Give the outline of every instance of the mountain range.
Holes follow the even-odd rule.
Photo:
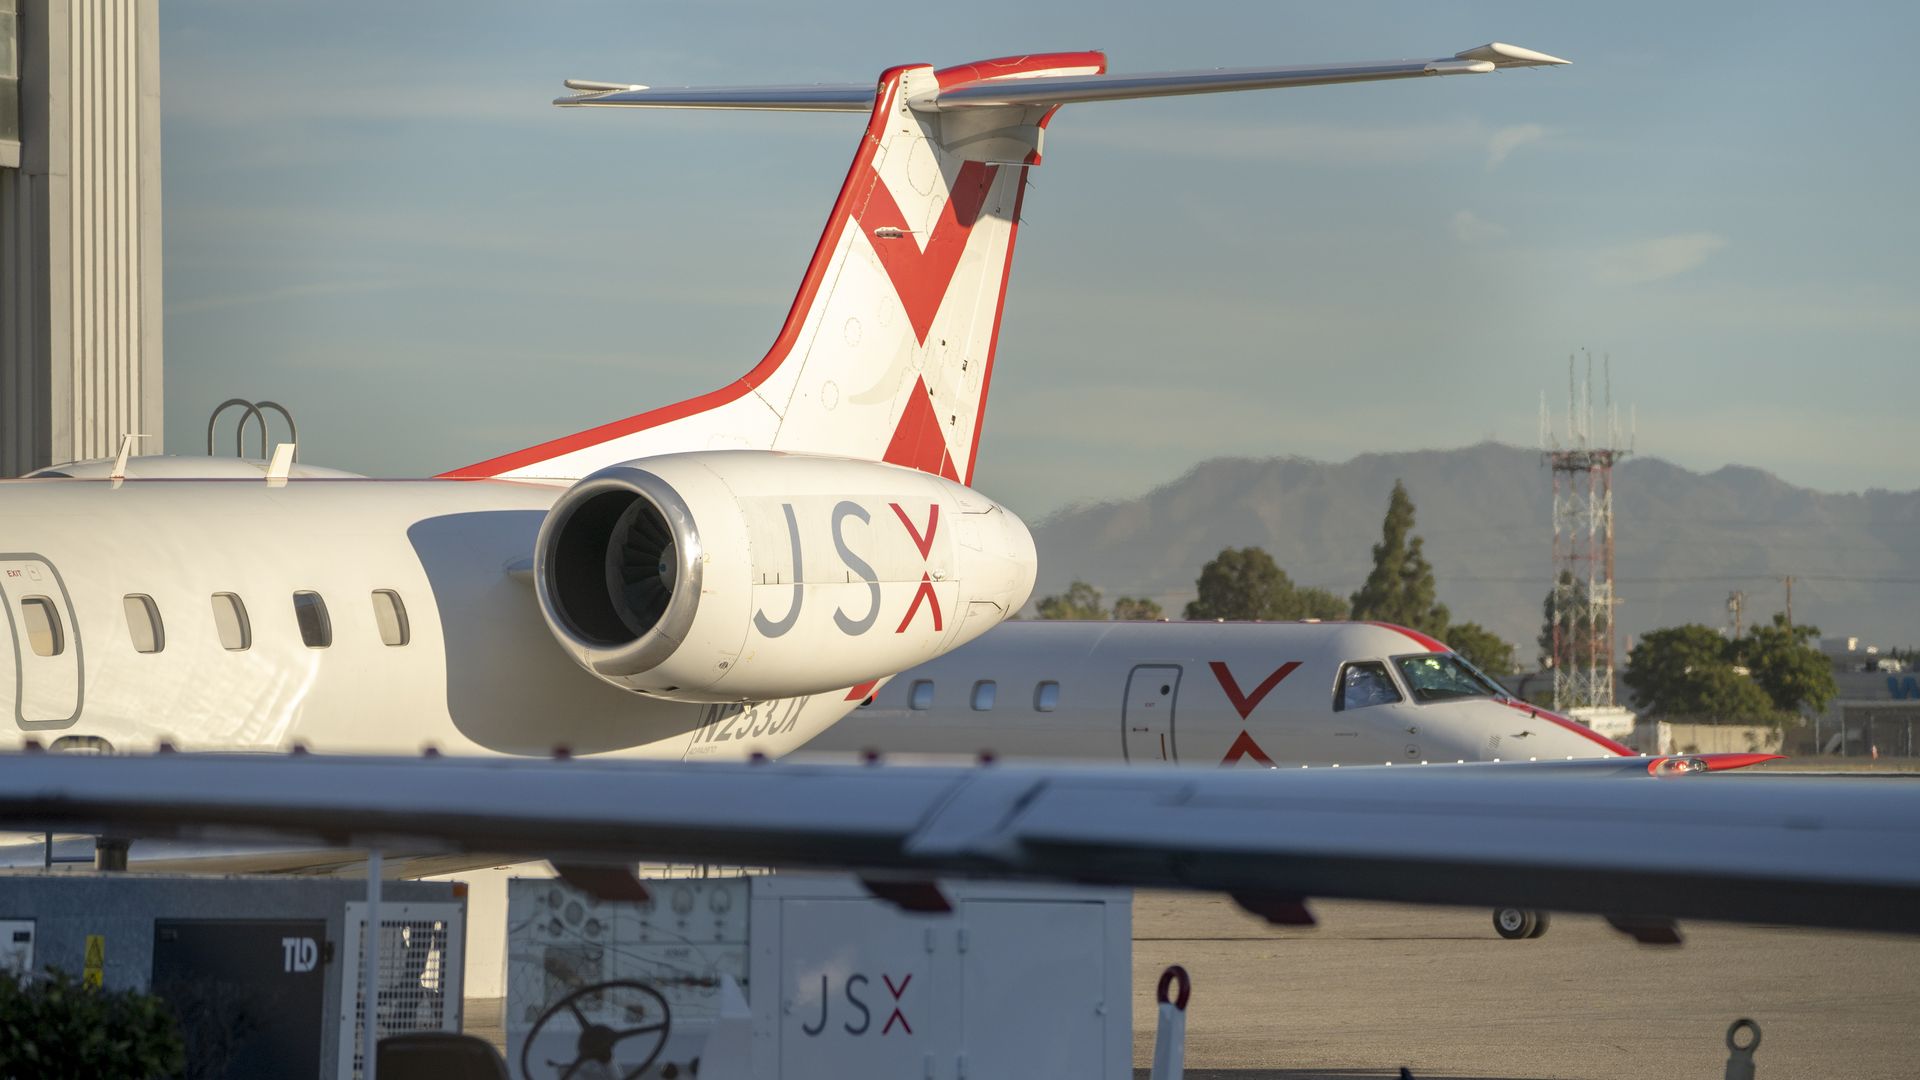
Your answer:
[[[1040,562],[1035,597],[1062,591],[1073,579],[1088,581],[1107,596],[1150,596],[1178,619],[1202,565],[1224,547],[1263,546],[1296,582],[1350,595],[1367,575],[1393,483],[1403,481],[1416,507],[1416,530],[1434,567],[1440,597],[1458,621],[1478,621],[1514,644],[1521,664],[1532,663],[1553,568],[1553,477],[1538,451],[1490,442],[1458,449],[1362,455],[1338,464],[1297,457],[1211,459],[1135,499],[1071,507],[1033,526]],[[1730,624],[1729,593],[1743,592],[1743,621],[1764,620],[1785,607],[1790,576],[1794,620],[1819,626],[1825,636],[1855,636],[1882,647],[1920,645],[1920,492],[1827,493],[1796,487],[1762,470],[1734,465],[1701,474],[1656,458],[1630,457],[1613,471],[1618,627],[1622,657],[1634,636],[1651,629],[1688,622]]]

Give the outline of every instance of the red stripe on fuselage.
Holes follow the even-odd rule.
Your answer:
[[[1620,756],[1637,756],[1635,751],[1595,731],[1591,728],[1572,719],[1521,701],[1505,698],[1493,699],[1509,707],[1549,721],[1578,734],[1606,748]]]
[[[1382,621],[1368,621],[1367,624],[1398,632],[1419,644],[1430,652],[1451,652],[1448,646],[1436,639],[1421,632],[1400,625]]]

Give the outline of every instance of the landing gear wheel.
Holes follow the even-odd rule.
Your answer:
[[[601,1074],[610,1076],[616,1044],[635,1037],[645,1037],[648,1051],[639,1065],[620,1074],[620,1080],[635,1080],[651,1066],[665,1047],[671,1024],[670,1008],[662,995],[651,986],[626,979],[583,987],[566,996],[539,1018],[529,1033],[521,1055],[521,1076],[535,1077],[529,1057],[543,1028],[562,1014],[569,1014],[578,1030],[573,1059],[566,1061],[546,1060],[547,1071],[537,1074],[571,1080],[589,1063],[599,1066]],[[610,1014],[628,1022],[629,1026],[615,1028],[587,1015],[590,1011],[598,1015]]]
[[[1537,936],[1544,928],[1544,922],[1541,913],[1528,909],[1514,908],[1501,908],[1495,910],[1493,914],[1494,927],[1501,937],[1511,940],[1523,939]]]
[[[1536,920],[1535,926],[1527,936],[1531,938],[1538,938],[1544,935],[1550,924],[1550,914],[1546,911],[1535,911],[1534,915]]]

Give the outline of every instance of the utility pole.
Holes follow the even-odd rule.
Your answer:
[[[1743,618],[1743,612],[1745,596],[1743,591],[1734,591],[1729,593],[1727,605],[1732,623],[1732,637],[1736,640],[1743,636],[1744,631]]]
[[[1790,632],[1793,627],[1793,603],[1792,599],[1794,576],[1788,575],[1783,577],[1785,589],[1785,613],[1787,628]]]

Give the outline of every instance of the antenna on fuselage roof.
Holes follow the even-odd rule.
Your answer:
[[[289,477],[292,465],[296,459],[297,447],[294,442],[275,444],[267,470],[267,479],[270,484],[277,481],[283,483]]]
[[[136,440],[150,437],[143,433],[125,433],[122,437],[114,465],[109,477],[112,481],[120,481],[124,479],[131,452]]]

